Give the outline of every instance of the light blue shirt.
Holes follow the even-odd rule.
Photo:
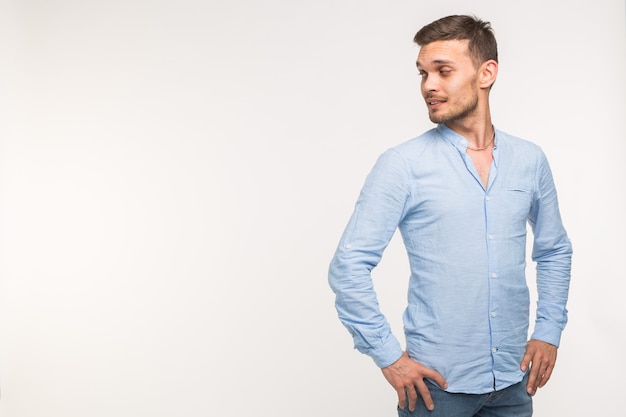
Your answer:
[[[529,294],[525,276],[527,222],[531,226],[534,238],[532,256],[537,265],[537,316],[532,338],[558,346],[567,318],[566,304],[569,287],[572,248],[560,218],[556,191],[546,157],[538,146],[497,130],[487,189],[483,187],[471,158],[466,152],[468,141],[442,124],[420,136],[385,152],[369,174],[330,266],[329,282],[336,295],[336,306],[340,319],[353,336],[355,348],[371,356],[379,367],[385,367],[398,360],[403,351],[379,308],[370,273],[378,263],[395,230],[399,227],[408,255],[411,273],[408,294],[408,305],[403,316],[407,353],[417,361],[440,372],[448,382],[448,391],[479,394],[501,389],[521,381],[523,377],[520,365],[528,338]]]

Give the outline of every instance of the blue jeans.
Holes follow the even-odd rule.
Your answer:
[[[402,409],[398,408],[398,417],[528,417],[532,416],[532,397],[526,392],[527,374],[521,382],[501,390],[485,394],[464,394],[448,393],[439,388],[436,384],[426,381],[435,406],[433,411],[427,410],[422,400],[418,398],[416,410],[411,413],[408,408]]]

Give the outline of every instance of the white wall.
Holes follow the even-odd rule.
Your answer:
[[[623,1],[580,2],[571,0],[508,2],[489,0],[432,2],[410,1],[260,1],[3,0],[0,21],[0,376],[1,417],[54,416],[232,416],[244,414],[275,416],[394,416],[395,396],[371,360],[353,351],[351,339],[335,317],[332,294],[326,283],[326,269],[363,181],[379,153],[430,128],[420,96],[412,35],[424,24],[450,13],[474,13],[492,22],[500,45],[500,75],[492,96],[496,126],[539,143],[548,154],[557,181],[564,220],[575,248],[569,319],[553,381],[536,396],[536,416],[622,416],[621,395],[625,389],[624,331],[625,173],[626,55],[625,9]],[[382,305],[398,336],[408,273],[401,243],[395,239],[375,275]]]

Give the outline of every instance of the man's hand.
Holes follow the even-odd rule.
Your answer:
[[[411,359],[405,351],[402,356],[395,362],[391,365],[382,369],[383,375],[396,391],[398,395],[399,403],[399,408],[405,408],[408,396],[409,411],[415,411],[417,400],[417,391],[421,396],[428,410],[434,410],[434,404],[423,378],[428,378],[434,381],[443,389],[447,388],[447,384],[444,378],[438,372],[423,365]]]
[[[554,368],[557,356],[557,347],[548,343],[536,340],[530,340],[527,345],[526,351],[520,366],[521,370],[525,372],[530,366],[529,376],[527,386],[527,392],[531,395],[535,395],[537,388],[542,388],[548,381]]]

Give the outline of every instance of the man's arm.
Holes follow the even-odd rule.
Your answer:
[[[381,156],[368,176],[359,197],[354,211],[344,232],[329,268],[329,283],[336,296],[335,304],[339,318],[352,336],[357,350],[372,357],[376,364],[381,368],[389,366],[401,357],[402,349],[380,309],[374,289],[371,274],[372,270],[378,265],[384,251],[405,214],[406,202],[410,195],[409,174],[406,163],[396,150],[389,150]]]
[[[538,388],[543,387],[549,380],[555,365],[561,334],[567,322],[567,312],[566,305],[568,297],[571,266],[572,247],[561,220],[556,191],[547,159],[543,154],[537,170],[537,195],[532,207],[529,222],[533,230],[534,238],[532,258],[537,264],[537,289],[538,295],[537,316],[534,330],[520,366],[523,372],[530,367],[527,391],[533,396]]]
[[[391,150],[382,155],[368,177],[357,202],[355,210],[342,237],[329,269],[329,282],[336,295],[336,306],[340,320],[353,336],[355,348],[373,358],[387,380],[397,392],[399,405],[404,408],[408,398],[409,408],[414,411],[418,391],[427,407],[432,410],[433,403],[423,378],[430,378],[444,388],[447,384],[440,374],[412,360],[403,352],[397,339],[393,336],[386,320],[380,311],[370,273],[378,264],[386,247],[404,216],[411,194],[409,169],[397,151]]]

